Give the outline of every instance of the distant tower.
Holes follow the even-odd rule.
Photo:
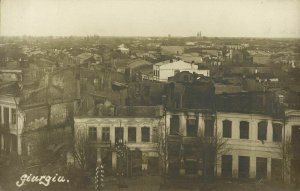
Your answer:
[[[201,39],[201,32],[198,32],[197,34],[197,38],[200,39]]]
[[[168,34],[168,38],[171,38],[171,34]]]

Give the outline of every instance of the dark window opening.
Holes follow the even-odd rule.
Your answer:
[[[4,108],[4,124],[8,125],[9,123],[9,108],[5,107]]]
[[[205,127],[204,131],[205,137],[213,137],[214,135],[214,121],[212,120],[205,120]]]
[[[105,142],[109,142],[110,140],[110,128],[108,127],[103,127],[102,130],[102,141]]]
[[[128,127],[128,142],[136,142],[136,127]]]
[[[300,159],[291,159],[291,182],[295,184],[296,185],[300,185]]]
[[[223,123],[223,137],[226,138],[231,138],[232,134],[232,122],[228,120],[224,120]]]
[[[299,157],[300,155],[300,146],[299,148],[300,140],[300,125],[295,125],[293,126],[292,127],[292,135],[291,139],[293,154],[294,152],[295,157]]]
[[[240,124],[240,139],[249,139],[249,122],[243,121],[241,121]]]
[[[148,127],[142,127],[141,131],[142,129],[142,142],[150,142],[150,128]]]
[[[187,121],[185,122],[187,122],[186,126],[187,130],[187,136],[190,137],[196,137],[197,135],[198,129],[197,120],[195,119],[187,119]]]
[[[272,159],[271,162],[271,179],[275,181],[281,181],[282,179],[282,160],[280,159]]]
[[[170,119],[170,135],[179,135],[179,116],[172,116]]]
[[[258,140],[266,140],[267,138],[267,129],[268,123],[266,121],[262,121],[258,123]]]
[[[239,165],[238,174],[239,178],[249,178],[249,174],[250,162],[250,157],[246,156],[239,156],[239,163],[238,167]]]
[[[89,141],[96,141],[97,139],[97,128],[95,127],[89,127],[88,132]]]
[[[273,124],[273,141],[276,142],[281,142],[282,140],[282,125],[277,123]]]
[[[123,127],[116,127],[115,130],[115,143],[123,143],[124,131]]]
[[[257,157],[256,160],[256,178],[259,179],[266,179],[267,175],[267,158],[265,158]]]
[[[230,155],[223,155],[222,158],[222,176],[228,178],[232,177],[232,156]]]

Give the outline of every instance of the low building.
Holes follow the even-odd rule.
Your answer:
[[[205,76],[210,76],[210,72],[208,69],[204,69],[202,70],[198,69],[198,66],[192,63],[188,63],[180,60],[174,60],[174,62],[171,58],[171,60],[164,61],[153,65],[153,75],[154,73],[153,79],[159,81],[165,82],[169,79],[168,78],[173,76],[177,73],[184,71],[186,71],[192,73],[201,74]]]

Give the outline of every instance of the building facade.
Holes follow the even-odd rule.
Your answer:
[[[157,174],[159,173],[159,168],[158,143],[161,129],[164,124],[164,122],[161,111],[144,116],[141,111],[140,116],[121,115],[115,116],[95,116],[91,117],[85,116],[79,116],[75,117],[75,139],[80,134],[85,134],[88,138],[88,144],[93,153],[93,158],[90,159],[90,163],[92,168],[100,161],[106,165],[106,170],[111,173],[115,174],[120,165],[120,159],[117,146],[121,144],[126,147],[125,155],[122,158],[125,165],[125,174],[129,175],[136,175],[145,172]],[[151,110],[161,110],[160,107],[154,107],[150,106]]]

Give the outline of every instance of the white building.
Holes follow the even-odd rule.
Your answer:
[[[116,147],[118,143],[124,143],[128,149],[127,155],[124,159],[128,167],[126,171],[130,175],[138,173],[142,171],[147,171],[150,173],[159,173],[159,164],[158,145],[159,135],[163,125],[163,121],[160,107],[150,106],[147,109],[158,113],[145,116],[141,112],[139,116],[130,116],[126,115],[118,116],[79,116],[75,117],[75,137],[77,140],[78,135],[82,134],[86,135],[95,156],[91,160],[91,165],[95,165],[97,161],[101,161],[107,166],[107,170],[112,173],[116,172],[118,165],[118,159]],[[142,106],[134,109],[147,108]]]
[[[180,60],[178,61],[168,60],[166,61],[160,62],[156,64],[153,65],[153,68],[154,80],[159,81],[165,82],[168,81],[168,77],[171,77],[175,75],[176,73],[184,71],[189,71],[187,72],[201,74],[205,76],[210,76],[210,72],[208,69],[203,70],[199,70],[197,65],[190,63],[185,62]]]

